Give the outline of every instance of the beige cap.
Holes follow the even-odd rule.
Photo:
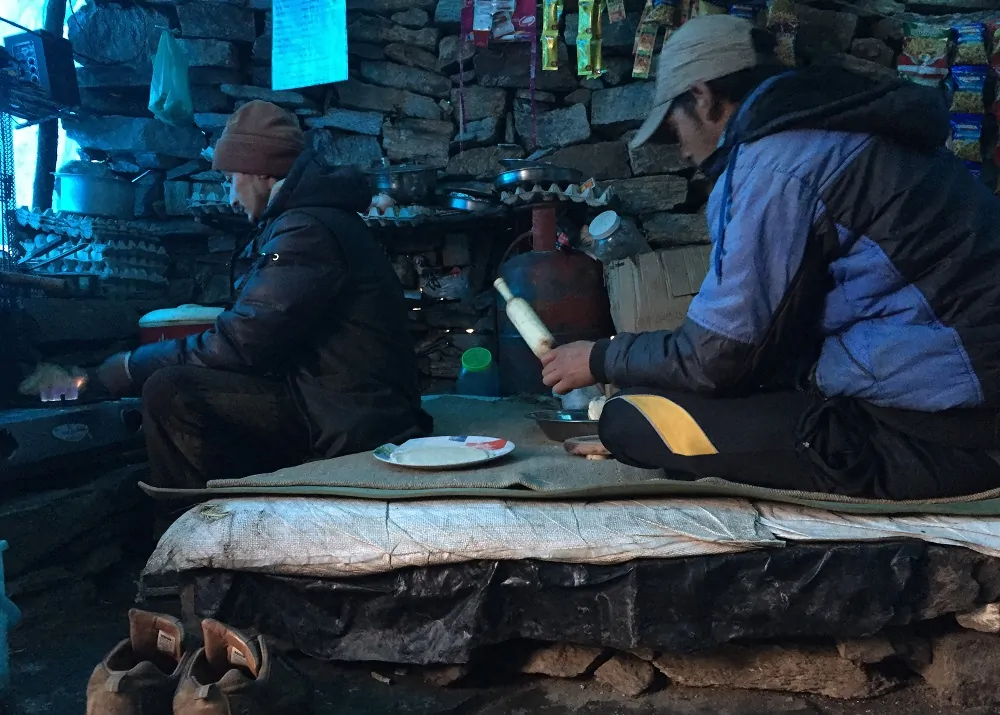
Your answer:
[[[745,19],[720,14],[697,17],[685,23],[671,35],[664,44],[658,62],[653,107],[649,115],[630,143],[631,148],[636,148],[647,141],[663,123],[674,100],[688,91],[697,83],[711,81],[756,66],[759,60],[752,41],[752,24]]]

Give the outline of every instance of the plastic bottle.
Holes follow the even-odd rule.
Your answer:
[[[509,319],[536,357],[541,358],[553,348],[555,344],[554,338],[527,301],[512,294],[504,279],[498,278],[493,284],[506,303],[506,312]]]
[[[463,395],[493,397],[498,397],[500,393],[499,371],[491,353],[487,348],[475,347],[464,352],[462,356],[462,367],[456,385],[456,393]]]
[[[648,250],[648,245],[645,238],[634,222],[620,216],[614,211],[609,210],[601,213],[593,219],[587,230],[590,240],[589,245],[582,246],[583,250],[596,259],[605,263],[626,258]]]

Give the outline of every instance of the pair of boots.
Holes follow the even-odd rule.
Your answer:
[[[312,711],[313,688],[308,678],[271,649],[261,636],[251,638],[210,618],[201,622],[205,646],[194,651],[189,650],[183,626],[177,618],[133,609],[129,611],[130,637],[117,645],[93,672],[87,687],[87,715],[228,715],[232,713],[263,715],[286,713],[306,715]]]

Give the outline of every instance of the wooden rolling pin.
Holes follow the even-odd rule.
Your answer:
[[[506,313],[511,322],[536,356],[540,358],[552,350],[555,345],[555,339],[527,301],[522,298],[514,296],[503,278],[498,278],[493,284],[506,303]]]

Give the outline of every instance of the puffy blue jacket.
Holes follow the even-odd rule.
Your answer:
[[[722,396],[809,386],[828,397],[857,397],[877,406],[929,412],[998,404],[1000,380],[1000,202],[944,146],[949,131],[947,109],[936,92],[900,81],[877,81],[839,69],[820,68],[784,74],[763,84],[740,106],[707,169],[719,175],[707,208],[714,246],[710,271],[678,331],[622,334],[594,346],[590,366],[597,380],[625,387],[685,389]]]

